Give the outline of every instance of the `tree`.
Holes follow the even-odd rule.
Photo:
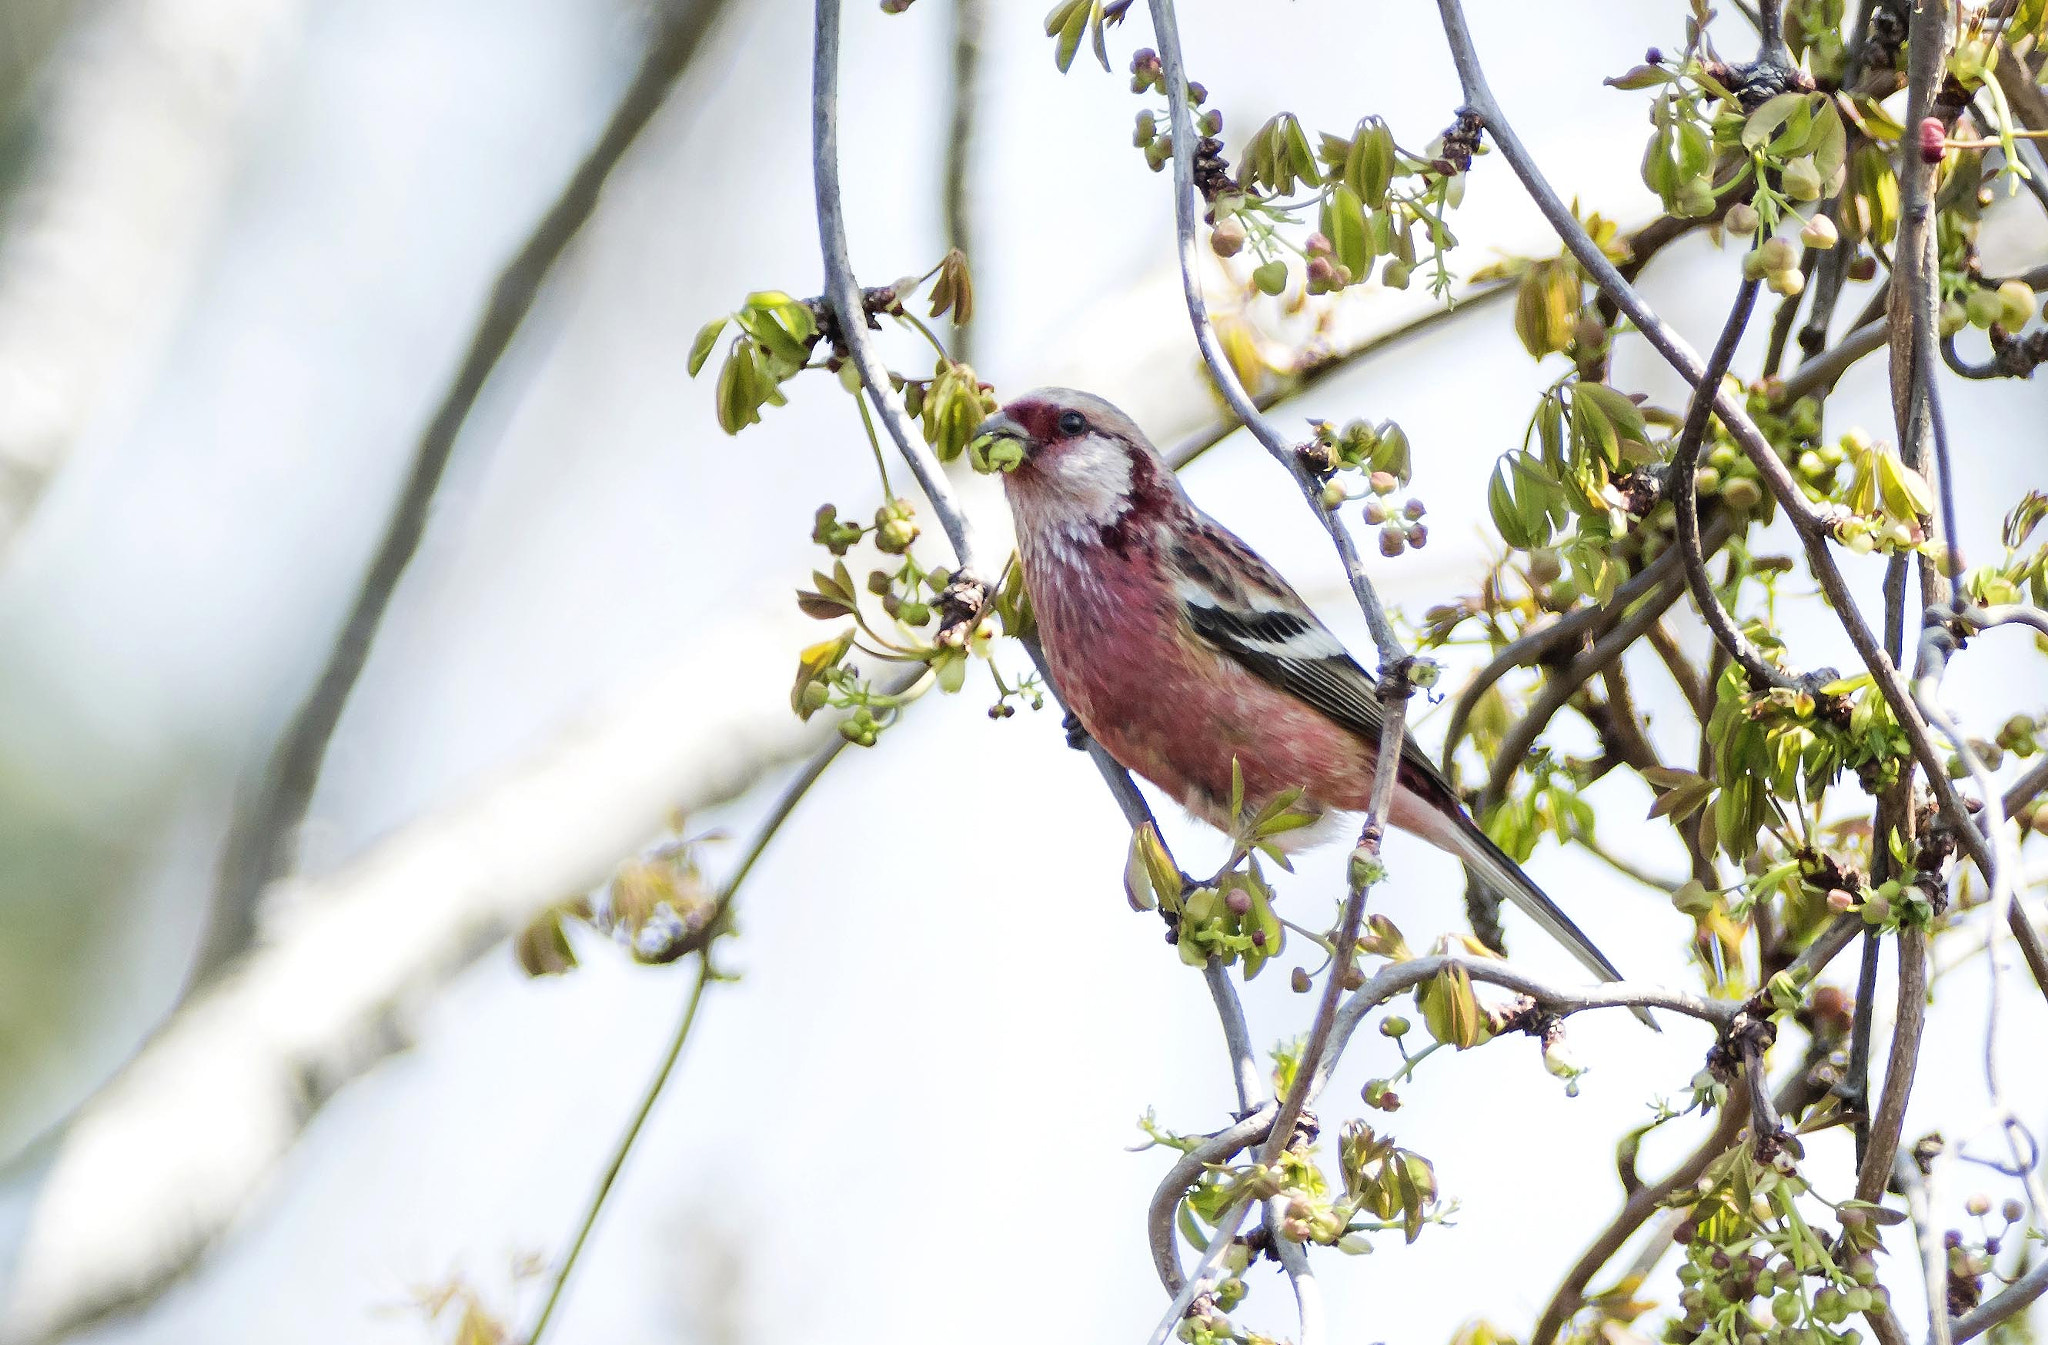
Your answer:
[[[1137,147],[1173,184],[1178,255],[1193,335],[1224,405],[1291,477],[1337,549],[1380,656],[1384,761],[1401,749],[1409,696],[1436,680],[1431,651],[1479,639],[1495,657],[1455,699],[1444,767],[1487,766],[1470,798],[1491,835],[1520,859],[1546,834],[1588,848],[1692,917],[1696,989],[1553,986],[1505,961],[1493,911],[1471,899],[1472,935],[1417,956],[1385,916],[1367,917],[1387,792],[1366,816],[1336,919],[1320,931],[1280,921],[1273,837],[1299,822],[1282,807],[1245,818],[1221,872],[1187,879],[1121,767],[1085,742],[1133,832],[1126,892],[1165,917],[1179,956],[1208,980],[1232,1059],[1239,1113],[1210,1130],[1147,1129],[1178,1155],[1149,1207],[1151,1243],[1167,1305],[1152,1340],[1261,1340],[1234,1319],[1260,1256],[1286,1271],[1303,1343],[1325,1337],[1316,1264],[1398,1231],[1411,1242],[1449,1210],[1428,1159],[1359,1115],[1325,1141],[1316,1108],[1335,1063],[1367,1020],[1405,1046],[1402,1070],[1367,1087],[1363,1107],[1388,1114],[1427,1056],[1527,1035],[1568,1079],[1563,1023],[1583,1011],[1646,1006],[1712,1027],[1693,1090],[1618,1143],[1625,1202],[1522,1339],[1620,1339],[1655,1321],[1668,1339],[1734,1345],[1847,1345],[1865,1328],[1889,1345],[1908,1338],[1891,1296],[1910,1282],[1926,1289],[1929,1339],[1947,1345],[2001,1327],[2047,1290],[2037,1144],[2004,1099],[1989,1045],[2003,1028],[1999,943],[2010,936],[2045,994],[2048,954],[2025,905],[2021,847],[2048,823],[2043,762],[2001,788],[1991,772],[2037,754],[2042,719],[2004,706],[1965,726],[1938,700],[1945,669],[1974,639],[2048,633],[2048,494],[2015,500],[1997,545],[1958,534],[1940,378],[2025,377],[2048,353],[2033,292],[2048,270],[1986,275],[1975,246],[1982,218],[2039,186],[2027,142],[2048,130],[2031,54],[2048,24],[2042,4],[1759,3],[1753,60],[1728,60],[1703,2],[1672,13],[1681,44],[1608,81],[1648,103],[1653,130],[1641,171],[1667,213],[1629,236],[1557,197],[1489,89],[1460,0],[1437,6],[1465,96],[1438,142],[1413,151],[1376,115],[1319,138],[1282,112],[1235,145],[1184,68],[1171,0],[1150,0],[1155,43],[1132,58]],[[1007,464],[972,432],[998,398],[910,305],[930,285],[929,320],[973,314],[967,257],[955,250],[924,276],[862,289],[848,257],[837,169],[838,2],[817,0],[813,137],[825,294],[760,291],[698,336],[689,371],[712,365],[721,424],[737,434],[782,400],[781,384],[820,369],[844,383],[873,442],[885,503],[869,524],[820,508],[813,539],[832,555],[798,600],[835,633],[800,654],[792,710],[839,715],[839,732],[755,840],[755,854],[844,744],[870,748],[931,688],[957,693],[977,658],[994,670],[996,716],[1059,695],[1045,674],[1000,670],[1038,653],[1016,568],[984,552],[954,498],[945,463],[1001,472]],[[1513,292],[1515,329],[1531,356],[1560,371],[1495,471],[1487,503],[1504,548],[1475,593],[1422,613],[1413,652],[1375,594],[1345,516],[1352,503],[1390,557],[1428,540],[1420,504],[1393,502],[1413,473],[1407,430],[1359,416],[1293,441],[1265,416],[1344,355],[1278,368],[1263,359],[1254,292],[1296,311],[1358,284],[1405,288],[1419,268],[1439,298],[1453,295],[1457,200],[1490,156],[1506,162],[1559,236],[1561,252],[1479,270],[1471,279]],[[1977,923],[1994,999],[1984,1027],[1992,1119],[1975,1133],[1908,1141],[1903,1124],[1923,1041],[1932,947]],[[645,959],[699,958],[693,1011],[746,871],[711,893],[681,841],[630,862],[595,904],[556,911],[521,940],[532,970],[562,969],[566,914],[624,930]],[[1671,241],[1702,229],[1743,256],[1721,338],[1704,359],[1646,304],[1631,282]],[[1587,787],[1612,771],[1638,774],[1686,849],[1691,871],[1667,881],[1599,848]],[[1327,956],[1295,979],[1315,1009],[1267,1082],[1234,988],[1280,955],[1289,932]],[[1970,1148],[1990,1145],[2009,1195],[1972,1230],[1940,1228],[1931,1195]],[[1826,398],[1846,368],[1888,351],[1895,425],[1828,427]],[[1693,708],[1691,769],[1669,765],[1629,687],[1654,662]],[[1103,65],[1131,1],[1062,0],[1045,24],[1063,70],[1087,43]],[[1639,1177],[1633,1155],[1646,1132],[1694,1109],[1719,1118],[1707,1143],[1662,1179]],[[1693,389],[1684,406],[1664,409],[1614,378],[1615,342],[1641,338]],[[1800,624],[1837,622],[1861,663],[1847,672],[1803,666]],[[869,332],[888,320],[932,346],[929,378],[890,370]],[[1766,358],[1745,380],[1731,368],[1765,287],[1778,297]],[[920,544],[920,507],[892,489],[883,434],[908,466],[951,554]],[[1810,1163],[1799,1137],[1835,1125],[1854,1131],[1853,1169]],[[1897,964],[1894,1032],[1872,1080],[1878,965]],[[1713,636],[1705,667],[1690,661],[1665,621],[1685,598]],[[1874,621],[1855,601],[1844,568],[1882,555],[1886,601]],[[1207,313],[1203,237],[1245,305],[1226,322]],[[1545,737],[1567,709],[1598,736],[1598,755],[1573,758]],[[1655,1318],[1635,1290],[1668,1257],[1683,1289]],[[1885,1226],[1911,1222],[1918,1264],[1878,1261]],[[1605,1291],[1593,1292],[1625,1244],[1648,1227],[1648,1247]],[[1820,978],[1853,943],[1862,956],[1853,993]],[[1389,1006],[1412,994],[1430,1044],[1407,1052],[1415,1026]],[[1774,522],[1797,542],[1797,560],[1760,552]],[[1777,1084],[1768,1071],[1782,1032],[1800,1050]],[[1865,286],[1865,314],[1839,333],[1835,309]],[[844,560],[859,545],[883,558],[862,584]],[[1518,667],[1542,670],[1526,696],[1503,679]],[[903,667],[893,678],[867,677],[854,657]],[[1958,346],[1980,331],[1990,355],[1972,364]]]

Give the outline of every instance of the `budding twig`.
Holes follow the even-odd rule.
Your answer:
[[[1338,514],[1321,503],[1322,485],[1303,465],[1296,450],[1262,414],[1232,368],[1209,318],[1201,289],[1197,259],[1196,195],[1193,181],[1195,141],[1184,66],[1172,0],[1149,0],[1163,68],[1172,129],[1177,246],[1184,297],[1201,355],[1227,405],[1268,452],[1287,470],[1331,537],[1375,644],[1383,671],[1401,666],[1407,655],[1365,570],[1354,540]]]
[[[1993,864],[1989,850],[1945,772],[1945,764],[1897,666],[1885,653],[1861,613],[1830,551],[1831,521],[1816,511],[1745,408],[1722,388],[1709,388],[1714,410],[1750,460],[1798,534],[1814,576],[1905,735],[1958,842],[1987,876]],[[1542,213],[1588,276],[1678,373],[1697,388],[1704,382],[1705,365],[1696,352],[1642,300],[1549,184],[1503,114],[1487,82],[1459,0],[1437,0],[1442,23],[1467,100]]]

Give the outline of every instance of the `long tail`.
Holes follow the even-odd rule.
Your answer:
[[[1599,978],[1613,983],[1624,979],[1621,973],[1588,937],[1462,809],[1457,809],[1456,853],[1480,885],[1516,904]],[[1654,1030],[1662,1030],[1646,1008],[1633,1008],[1634,1016]]]

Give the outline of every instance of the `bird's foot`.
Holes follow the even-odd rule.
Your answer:
[[[1067,745],[1074,750],[1086,751],[1091,737],[1076,715],[1070,711],[1064,715],[1062,726],[1065,733]]]

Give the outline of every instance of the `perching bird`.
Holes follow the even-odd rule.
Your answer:
[[[1197,817],[1228,831],[1233,758],[1243,774],[1245,808],[1255,810],[1281,791],[1300,787],[1305,808],[1325,813],[1365,811],[1372,790],[1382,713],[1375,683],[1281,576],[1234,535],[1196,508],[1142,430],[1108,402],[1086,393],[1053,387],[1025,394],[982,423],[976,437],[1016,442],[1023,460],[1003,478],[1016,525],[1025,579],[1053,682],[1080,724],[1116,761],[1162,788]],[[1404,745],[1388,823],[1457,856],[1482,886],[1518,905],[1600,978],[1621,980],[1616,968],[1464,810],[1448,782],[1410,739]]]

